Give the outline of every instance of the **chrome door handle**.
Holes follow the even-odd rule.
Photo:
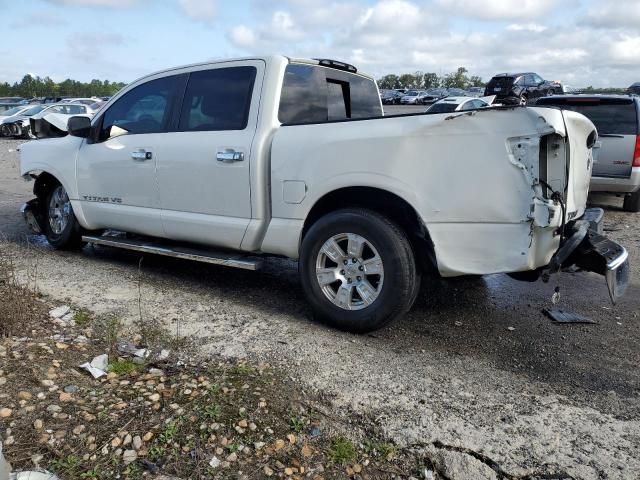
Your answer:
[[[232,150],[228,150],[226,151],[218,151],[216,155],[216,160],[223,162],[227,162],[244,161],[244,153]]]
[[[151,160],[153,156],[152,152],[141,149],[136,151],[131,152],[131,158],[135,160],[140,160],[142,161],[147,160]]]

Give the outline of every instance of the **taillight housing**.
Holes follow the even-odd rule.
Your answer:
[[[635,167],[640,167],[640,136],[639,134],[636,138],[636,142],[635,147],[633,161],[632,166]]]

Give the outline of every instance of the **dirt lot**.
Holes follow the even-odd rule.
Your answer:
[[[588,273],[564,274],[550,283],[519,283],[501,274],[483,278],[426,282],[416,305],[404,319],[373,335],[357,336],[337,332],[313,323],[296,278],[296,263],[275,259],[267,261],[265,270],[255,273],[146,256],[143,262],[142,308],[145,315],[155,317],[171,330],[202,337],[210,354],[268,362],[288,370],[291,379],[305,389],[328,396],[336,409],[356,412],[381,429],[396,443],[424,449],[430,456],[446,453],[451,466],[448,478],[637,478],[640,470],[640,299],[640,215],[621,212],[621,199],[594,196],[593,202],[606,207],[605,226],[610,236],[626,245],[633,263],[633,283],[625,298],[615,308],[610,304],[603,279]],[[85,248],[82,253],[53,252],[40,238],[29,236],[18,211],[21,203],[31,197],[30,185],[17,177],[17,141],[0,141],[0,233],[14,243],[16,266],[25,271],[37,263],[37,286],[42,293],[98,313],[117,313],[125,322],[138,318],[138,255],[104,248]],[[558,283],[562,290],[561,306],[596,320],[596,325],[555,325],[541,314]]]

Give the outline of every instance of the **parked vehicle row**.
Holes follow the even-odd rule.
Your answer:
[[[78,115],[85,115],[89,117],[93,116],[97,110],[83,103],[68,103],[25,105],[27,106],[17,107],[5,112],[4,116],[0,117],[0,137],[36,138],[36,128],[33,126],[40,125],[43,121],[59,130],[67,125],[66,123],[70,117]],[[44,127],[48,133],[50,127]]]
[[[471,92],[456,88],[444,89],[446,88],[434,88],[425,90],[417,89],[380,90],[380,95],[382,103],[386,105],[422,105],[431,104],[443,98],[450,96],[475,96]]]
[[[470,111],[482,108],[490,107],[491,103],[484,99],[471,97],[461,96],[463,97],[447,97],[432,104],[426,111],[426,113],[434,114],[441,113],[448,113],[460,111]]]

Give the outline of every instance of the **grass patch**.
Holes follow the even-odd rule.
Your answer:
[[[331,443],[326,453],[329,459],[333,463],[343,465],[356,461],[356,449],[352,442],[343,437],[336,437],[331,440]]]
[[[82,460],[80,457],[73,455],[67,455],[69,456],[54,459],[50,463],[50,469],[56,473],[62,476],[67,475],[71,476],[72,474],[76,473],[82,462]]]
[[[241,363],[231,368],[230,374],[233,376],[242,377],[252,375],[256,373],[256,369],[252,366],[245,363]]]
[[[86,325],[90,322],[92,317],[88,311],[82,309],[75,312],[74,315],[73,319],[77,325],[82,326]]]
[[[391,460],[394,456],[396,452],[396,447],[393,443],[376,440],[366,439],[363,443],[366,452],[370,455],[375,457],[379,457],[386,460]]]
[[[220,417],[221,413],[222,413],[219,405],[213,404],[212,405],[208,405],[204,407],[204,416],[210,419],[214,419],[214,420]]]
[[[127,360],[118,360],[113,362],[108,365],[108,371],[114,373],[118,375],[126,375],[130,374],[138,369],[139,365],[136,364],[131,361]]]
[[[299,434],[303,432],[304,431],[307,424],[307,420],[303,417],[299,416],[292,416],[290,419],[290,424],[291,428],[294,432]]]

